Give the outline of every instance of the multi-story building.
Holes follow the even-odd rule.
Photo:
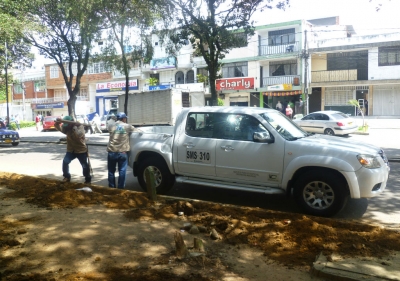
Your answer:
[[[338,110],[353,115],[361,114],[347,102],[351,99],[358,100],[366,115],[389,116],[400,115],[400,33],[356,36],[353,30],[346,26],[336,26],[313,26],[310,33],[309,51],[311,58],[311,80],[310,111],[323,110]]]
[[[294,103],[299,100],[303,91],[303,80],[304,64],[301,56],[303,40],[303,34],[309,23],[302,20],[261,26],[256,27],[255,34],[241,47],[235,48],[228,53],[222,62],[222,79],[217,80],[216,85],[218,95],[224,102],[224,106],[240,106],[275,107],[279,99],[282,103],[292,101]],[[204,59],[195,57],[193,60],[198,67],[205,67]],[[300,114],[301,109],[297,107],[297,110]]]
[[[45,99],[47,94],[46,90],[45,75],[45,71],[41,69],[30,69],[32,70],[23,71],[17,70],[13,71],[13,77],[14,79],[12,87],[12,98],[10,104],[10,114],[14,115],[18,114],[21,120],[34,120],[33,118],[36,113],[45,114],[48,108],[42,107],[36,107],[36,105],[40,103],[41,100]]]

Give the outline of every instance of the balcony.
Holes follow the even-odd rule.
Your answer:
[[[357,81],[357,69],[351,69],[350,70],[346,70],[324,71],[312,71],[311,74],[311,83],[326,82],[349,81]]]
[[[259,48],[259,56],[273,55],[276,54],[284,54],[284,53],[288,54],[296,52],[299,52],[299,42],[297,41],[295,42],[286,44],[278,45],[260,45]]]
[[[288,75],[284,76],[277,76],[263,77],[262,79],[262,83],[261,87],[266,87],[271,85],[286,84],[293,84],[293,86],[299,86],[300,84],[300,75]]]

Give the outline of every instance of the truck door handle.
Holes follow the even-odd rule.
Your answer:
[[[221,149],[224,149],[226,151],[232,151],[235,149],[231,146],[230,145],[226,146],[221,146]]]
[[[192,143],[183,143],[184,146],[186,146],[186,148],[192,148],[196,146]]]

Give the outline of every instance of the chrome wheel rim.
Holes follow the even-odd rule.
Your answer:
[[[303,191],[303,198],[306,204],[310,207],[314,209],[323,210],[331,207],[335,200],[335,196],[334,191],[329,185],[324,182],[318,181],[314,181],[307,184]]]
[[[334,135],[334,133],[332,129],[327,129],[325,132],[326,135]]]
[[[162,182],[162,176],[161,172],[157,167],[153,166],[149,166],[144,170],[143,175],[143,176],[145,183],[147,183],[146,178],[146,171],[150,171],[149,172],[154,174],[154,179],[155,187],[158,187]]]

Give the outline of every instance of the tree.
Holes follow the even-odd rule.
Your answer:
[[[271,4],[274,0],[207,0],[198,2],[197,0],[167,0],[170,4],[174,6],[178,13],[177,22],[177,27],[170,36],[172,42],[177,50],[184,44],[185,40],[189,39],[195,50],[195,54],[202,56],[206,62],[209,75],[210,88],[212,105],[217,105],[217,96],[215,82],[218,77],[218,73],[221,67],[221,61],[231,49],[242,46],[247,43],[248,37],[254,34],[254,29],[253,22],[250,21],[253,14],[258,9],[272,8]],[[277,2],[276,7],[284,9],[289,4],[288,0]],[[170,53],[173,53],[173,49],[169,48]]]
[[[363,108],[362,109],[358,101],[353,99],[351,100],[349,100],[348,103],[356,107],[357,108],[357,112],[360,112],[361,116],[362,114],[363,123],[362,127],[365,132],[366,128],[364,115]]]
[[[116,1],[102,0],[102,15],[107,19],[108,35],[105,48],[103,48],[103,54],[98,58],[106,61],[110,65],[114,66],[117,70],[123,73],[125,77],[125,93],[124,112],[128,115],[129,72],[132,66],[136,64],[140,64],[148,62],[151,58],[153,54],[153,49],[150,41],[146,33],[153,24],[157,14],[153,6],[147,2],[138,0],[118,0]]]
[[[68,104],[68,112],[70,116],[76,116],[75,111],[75,105],[78,93],[80,92],[81,79],[87,68],[91,55],[92,48],[96,39],[100,38],[103,20],[99,13],[99,4],[97,0],[31,0],[29,8],[31,19],[36,25],[35,32],[26,32],[25,37],[29,42],[39,50],[40,54],[55,61],[60,69],[69,95]]]
[[[25,0],[17,0],[13,1],[2,1],[0,4],[0,65],[8,69],[15,63],[21,64],[30,67],[35,56],[30,51],[30,45],[23,40],[23,34],[22,30],[29,27],[25,18],[25,11],[26,9]],[[5,71],[3,73],[3,67],[0,67],[0,101],[6,100],[6,81],[11,84],[12,80],[12,77],[9,73],[6,80]]]

